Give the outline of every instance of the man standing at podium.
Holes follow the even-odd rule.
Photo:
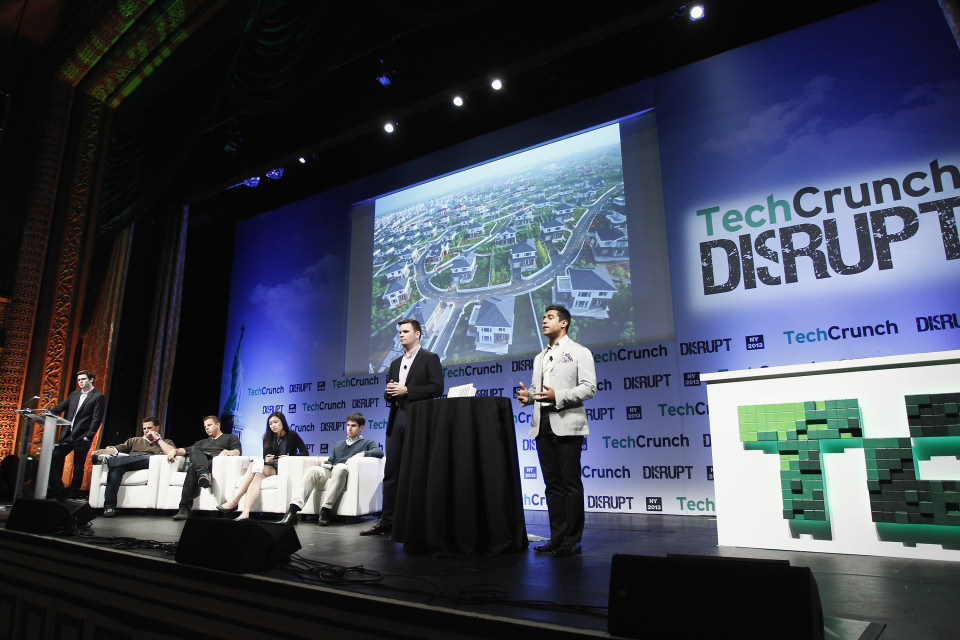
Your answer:
[[[82,370],[77,373],[78,390],[74,391],[61,403],[50,409],[50,413],[59,414],[66,412],[64,417],[71,421],[70,426],[64,425],[60,438],[52,454],[48,496],[56,498],[65,497],[71,498],[77,496],[82,484],[87,453],[103,419],[105,400],[105,396],[94,388],[95,375],[91,371]],[[62,482],[63,469],[65,458],[70,452],[74,452],[72,481],[67,489]]]
[[[394,510],[404,436],[407,424],[407,407],[412,402],[439,397],[444,391],[443,372],[439,356],[422,348],[420,344],[421,326],[417,320],[408,318],[398,322],[399,341],[403,349],[403,355],[392,362],[384,397],[390,406],[387,428],[383,486],[383,505],[380,520],[371,528],[360,532],[361,536],[389,534],[392,530]]]
[[[584,519],[584,498],[580,461],[583,438],[589,431],[583,402],[593,397],[597,391],[594,359],[590,350],[571,340],[566,334],[572,320],[569,311],[561,305],[547,306],[542,322],[542,332],[550,343],[534,360],[532,382],[528,390],[521,381],[517,399],[524,405],[535,403],[529,435],[536,439],[537,451],[543,475],[550,528],[550,541],[534,548],[537,553],[551,553],[555,557],[565,557],[580,554]]]

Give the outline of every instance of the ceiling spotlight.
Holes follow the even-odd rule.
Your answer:
[[[704,15],[704,9],[703,5],[694,5],[689,8],[689,14],[690,20],[695,21],[701,19]]]
[[[500,79],[494,79],[491,83],[491,87],[495,90],[499,91],[502,87],[502,83]]]
[[[276,169],[269,171],[264,174],[266,178],[275,180],[279,180],[282,176],[284,172],[284,168],[276,168]]]
[[[260,180],[260,176],[255,176],[244,180],[242,183],[243,184],[249,187],[257,187]]]
[[[298,159],[301,164],[305,164],[306,163],[306,159],[303,157],[301,157]]]
[[[383,127],[385,132],[389,133],[393,133],[395,130],[395,125],[392,123],[387,122]]]
[[[460,96],[458,95],[454,97],[452,101],[455,106],[460,107],[464,104],[464,99]]]

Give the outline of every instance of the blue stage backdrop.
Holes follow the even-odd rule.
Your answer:
[[[281,409],[315,455],[328,454],[353,410],[367,415],[366,437],[384,443],[387,409],[383,401],[384,368],[396,354],[395,322],[412,315],[425,326],[424,345],[443,356],[447,387],[473,382],[480,395],[512,396],[519,382],[529,383],[533,356],[543,347],[538,329],[543,307],[556,300],[571,308],[573,338],[594,349],[599,393],[588,405],[591,430],[582,459],[588,510],[702,515],[715,513],[708,410],[700,372],[960,348],[960,242],[956,221],[960,193],[960,56],[936,1],[889,0],[712,58],[589,102],[456,147],[366,180],[269,212],[238,225],[221,398],[247,453],[259,454],[267,413]],[[516,407],[515,418],[526,508],[545,509],[534,443],[527,435],[531,409]]]

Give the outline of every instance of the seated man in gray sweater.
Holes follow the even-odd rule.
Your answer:
[[[332,509],[337,503],[344,490],[348,473],[346,461],[355,456],[367,456],[381,459],[384,454],[376,442],[363,439],[361,433],[365,424],[365,417],[360,413],[352,413],[346,418],[347,438],[336,443],[332,454],[326,461],[311,468],[304,475],[297,493],[279,524],[294,524],[298,521],[297,513],[301,511],[312,491],[322,489],[320,509],[318,523],[321,527],[331,524]]]

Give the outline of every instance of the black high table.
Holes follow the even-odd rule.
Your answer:
[[[408,553],[441,556],[485,556],[525,550],[528,544],[525,526],[514,423],[510,399],[496,397],[431,399],[412,403],[407,407],[408,415],[398,486],[392,539],[403,544]]]

